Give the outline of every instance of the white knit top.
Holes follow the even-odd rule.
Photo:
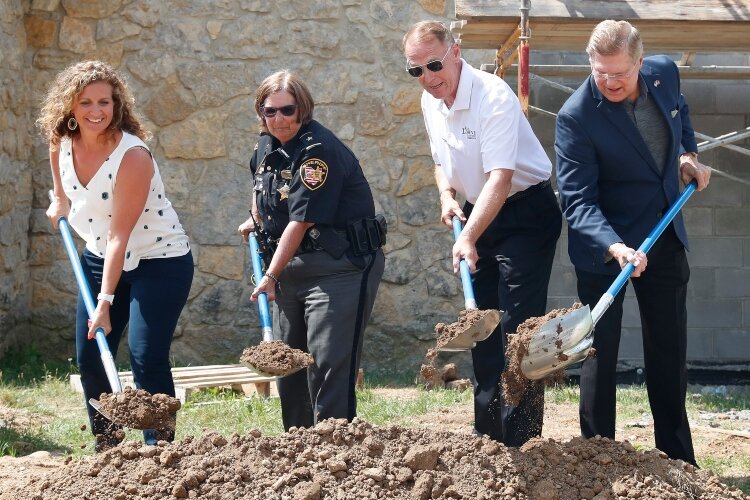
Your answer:
[[[106,246],[107,234],[110,227],[113,208],[113,194],[119,168],[124,155],[130,148],[141,147],[148,149],[144,142],[134,135],[123,132],[123,136],[115,149],[98,170],[86,187],[79,180],[73,164],[72,141],[68,138],[63,139],[60,144],[59,165],[63,189],[72,203],[68,219],[70,224],[86,243],[86,248],[96,256],[104,257]],[[188,239],[171,204],[165,195],[165,190],[156,161],[154,159],[154,172],[150,185],[150,190],[144,210],[137,222],[129,238],[124,261],[123,271],[134,270],[142,259],[174,257],[184,255],[189,251]]]

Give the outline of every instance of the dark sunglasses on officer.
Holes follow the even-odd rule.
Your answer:
[[[260,109],[265,117],[270,118],[275,117],[278,111],[284,116],[288,117],[293,116],[297,109],[297,104],[284,105],[286,106],[276,107],[264,106]]]
[[[435,60],[425,63],[427,64],[413,66],[407,61],[406,71],[413,77],[418,77],[422,76],[423,72],[423,67],[434,73],[441,71],[443,68],[443,63],[454,43],[450,43],[448,48],[443,57],[439,60]]]

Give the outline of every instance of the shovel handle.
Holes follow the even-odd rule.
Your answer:
[[[272,326],[267,295],[264,291],[258,295],[258,303],[262,332],[263,341],[269,341],[273,340],[272,331]],[[252,264],[255,283],[259,283],[263,276],[262,271],[262,266],[257,238],[255,232],[250,232],[248,240],[249,242],[249,251]]]
[[[697,188],[697,180],[692,180],[685,188],[679,197],[648,235],[641,245],[638,250],[647,254],[664,231]],[[628,263],[619,274],[615,280],[596,305],[591,314],[594,326],[611,304],[614,298],[623,287],[630,277],[636,267],[632,263]]]
[[[61,217],[58,221],[58,225],[64,244],[67,253],[73,269],[89,318],[93,316],[95,309],[95,305],[81,266],[71,233],[68,222],[65,217]],[[117,372],[113,357],[109,348],[104,330],[100,326],[95,333],[95,337],[106,374],[113,392],[122,392],[122,387]],[[52,196],[51,190],[49,195]]]
[[[477,305],[473,289],[469,267],[465,259],[461,258],[459,263],[459,267],[465,302],[465,309],[477,309]],[[456,215],[452,219],[454,238],[457,241],[462,230],[462,224],[460,220]]]

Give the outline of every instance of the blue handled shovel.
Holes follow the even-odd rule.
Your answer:
[[[265,292],[258,295],[258,304],[262,336],[262,342],[269,342],[274,340],[272,334],[272,325],[267,294]],[[252,263],[254,282],[259,283],[263,276],[261,259],[257,237],[255,232],[250,232],[248,237],[250,258]],[[273,374],[265,372],[262,368],[258,367],[246,362],[242,363],[259,373],[271,377],[284,377],[306,368],[306,365],[294,365],[283,373]]]
[[[69,225],[65,217],[61,217],[58,221],[58,226],[80,291],[84,301],[89,318],[93,316],[96,307],[82,269],[71,233]],[[95,339],[100,352],[100,356],[102,361],[109,384],[113,393],[122,393],[122,387],[113,357],[108,345],[105,332],[102,328],[98,328],[95,333]],[[98,400],[92,398],[88,400],[90,405],[109,419],[113,420],[110,416],[101,412],[101,406]],[[51,200],[53,195],[51,190],[48,194]]]
[[[534,334],[529,344],[528,351],[521,363],[521,369],[525,377],[531,380],[537,380],[586,358],[594,341],[594,328],[626,283],[635,269],[629,262],[622,270],[613,283],[596,304],[592,312],[588,305],[552,319],[541,326]],[[680,196],[645,239],[638,250],[647,253],[696,189],[698,183],[694,180],[686,186]]]
[[[499,323],[502,316],[502,311],[494,310],[484,310],[479,320],[462,331],[448,342],[438,347],[439,351],[464,351],[473,348],[477,342],[483,341],[490,336]],[[459,264],[460,275],[462,284],[466,310],[477,310],[477,305],[474,294],[469,267],[466,261],[462,258]],[[462,230],[462,223],[458,217],[454,216],[452,220],[453,227],[454,239],[458,240]]]

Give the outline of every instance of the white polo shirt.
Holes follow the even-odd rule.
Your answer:
[[[507,84],[500,77],[475,69],[462,58],[462,67],[455,101],[450,109],[445,105],[443,100],[435,98],[426,91],[422,94],[421,105],[430,142],[431,151],[435,164],[440,166],[452,188],[463,195],[471,204],[475,203],[491,171],[499,168],[515,170],[509,196],[550,178],[552,165],[541,144],[533,132],[516,96]]]

